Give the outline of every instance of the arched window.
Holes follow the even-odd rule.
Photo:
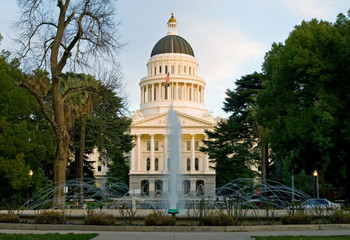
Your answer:
[[[191,67],[189,67],[189,75],[191,75]]]
[[[204,181],[202,180],[197,180],[196,183],[196,194],[199,195],[204,195]]]
[[[154,67],[154,75],[156,75],[156,67]]]
[[[154,97],[154,101],[158,100],[157,99],[157,89],[158,88],[154,87],[154,95],[153,93]]]
[[[149,182],[148,180],[145,180],[141,181],[141,196],[149,196]]]
[[[156,180],[155,183],[155,196],[160,196],[162,195],[163,187],[163,181],[161,180]]]
[[[166,84],[165,83],[165,87],[164,90],[165,88],[164,92],[165,90],[164,98],[167,99],[168,99],[168,90],[169,86]]]
[[[155,158],[155,164],[154,168],[155,166],[155,171],[158,171],[159,167],[159,162],[158,158]]]
[[[195,170],[198,171],[199,169],[199,159],[197,158],[195,158]]]
[[[162,66],[159,66],[159,72],[161,75],[162,71]]]
[[[147,162],[146,163],[147,167],[147,171],[151,170],[150,169],[150,158],[147,158]]]
[[[188,180],[184,180],[183,183],[183,190],[184,196],[188,196],[190,193],[190,181]]]
[[[165,74],[169,73],[168,72],[168,66],[166,64],[165,69]]]
[[[191,161],[190,158],[187,158],[186,162],[187,170],[188,171],[190,171],[190,165]]]

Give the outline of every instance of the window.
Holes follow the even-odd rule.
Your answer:
[[[160,196],[162,195],[163,187],[163,181],[161,180],[156,180],[155,183],[155,196]]]
[[[154,75],[156,75],[156,67],[154,67]]]
[[[173,75],[175,71],[174,70],[175,66],[173,64],[171,67],[171,72]]]
[[[181,100],[182,98],[182,91],[180,90],[182,90],[180,86],[178,89],[178,99]]]
[[[197,158],[195,158],[195,170],[198,171],[199,169],[199,159]]]
[[[181,66],[179,64],[178,66],[178,74],[180,74],[181,70]]]
[[[186,141],[186,149],[187,151],[191,151],[191,141]]]
[[[192,95],[192,91],[190,87],[189,90],[188,97],[191,102]]]
[[[157,90],[155,86],[154,88],[154,92],[153,97],[154,95],[154,101],[158,100],[156,99],[157,97],[157,91],[155,90]]]
[[[141,181],[141,196],[149,196],[149,184],[148,180],[145,180]]]
[[[183,183],[183,190],[184,196],[188,196],[188,195],[190,192],[190,181],[188,180],[184,180]]]
[[[155,167],[155,171],[158,171],[159,169],[159,162],[158,158],[155,158],[155,164],[154,162],[155,166],[153,167]]]
[[[195,151],[199,151],[199,142],[197,141],[195,141]]]
[[[168,66],[166,64],[165,69],[165,74],[169,73],[168,72]]]
[[[146,168],[148,172],[150,169],[150,158],[147,158],[146,166],[147,164]]]
[[[151,102],[152,100],[152,87],[148,87],[148,101]]]
[[[168,99],[168,87],[169,86],[165,85],[165,99]]]
[[[147,141],[147,147],[146,151],[151,151],[151,142],[149,141]]]
[[[101,172],[102,170],[102,166],[99,165],[98,168],[98,172]]]
[[[144,98],[143,102],[146,102],[146,88],[144,88],[144,92],[143,96]]]
[[[186,73],[186,66],[184,66],[184,73]]]
[[[159,66],[159,72],[161,75],[162,71],[162,66]]]
[[[202,180],[197,180],[196,183],[196,191],[197,195],[204,195],[204,181]]]
[[[191,67],[189,67],[189,75],[191,75]]]
[[[191,165],[190,167],[191,162],[190,158],[187,158],[186,162],[187,170],[188,171],[190,171]]]
[[[155,141],[154,151],[155,149],[155,151],[159,151],[159,142],[157,141]]]

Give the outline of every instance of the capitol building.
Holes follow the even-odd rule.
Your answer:
[[[167,115],[172,105],[177,113],[182,127],[181,156],[178,172],[182,177],[182,191],[185,196],[206,195],[215,194],[215,172],[212,168],[207,155],[198,150],[203,144],[202,140],[206,139],[205,130],[213,130],[217,123],[217,119],[205,108],[205,91],[206,83],[204,79],[198,75],[198,66],[193,49],[189,43],[177,33],[178,22],[172,14],[168,22],[168,33],[154,45],[147,63],[147,75],[139,81],[140,108],[133,113],[130,134],[134,136],[134,147],[129,154],[130,178],[129,186],[131,194],[137,196],[147,196],[156,197],[168,192],[169,188],[169,152],[167,124]],[[107,168],[96,162],[95,171],[96,180],[106,174]]]

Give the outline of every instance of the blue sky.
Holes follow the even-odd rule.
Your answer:
[[[187,40],[193,48],[199,66],[198,74],[205,79],[207,84],[205,92],[205,103],[208,109],[216,116],[227,117],[222,109],[226,88],[234,89],[234,82],[242,76],[256,71],[260,72],[265,53],[270,49],[272,42],[284,42],[295,25],[299,25],[304,20],[308,21],[315,18],[334,22],[339,13],[346,14],[350,6],[350,2],[345,0],[212,0],[121,0],[117,1],[118,17],[121,22],[119,29],[121,41],[127,44],[119,55],[120,62],[123,69],[125,89],[131,111],[138,109],[140,100],[138,83],[147,73],[146,64],[150,57],[151,50],[158,40],[167,34],[167,22],[173,12],[178,22],[178,34]],[[12,51],[13,43],[9,38],[14,32],[13,22],[18,18],[19,10],[14,0],[1,0],[0,9],[0,32],[4,38],[0,48]]]

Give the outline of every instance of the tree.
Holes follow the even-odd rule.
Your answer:
[[[308,22],[303,22],[292,31],[285,43],[273,44],[272,49],[267,53],[263,66],[263,71],[266,76],[264,84],[266,89],[259,94],[257,116],[259,123],[269,129],[269,140],[273,151],[277,158],[289,172],[299,173],[304,169],[306,174],[311,174],[315,169],[319,170],[321,179],[342,190],[342,182],[350,180],[349,164],[347,160],[350,153],[348,149],[349,144],[348,131],[350,101],[349,97],[350,85],[348,80],[350,75],[349,61],[350,27],[350,19],[340,14],[335,24],[314,19]],[[349,200],[350,187],[345,185],[347,197]]]
[[[52,164],[54,156],[51,152],[54,150],[55,142],[53,131],[48,125],[41,112],[39,106],[33,96],[23,89],[15,85],[14,80],[23,78],[23,74],[19,68],[19,63],[17,59],[10,59],[10,53],[3,50],[0,54],[0,153],[0,179],[1,183],[0,194],[0,200],[1,204],[10,204],[14,206],[21,205],[26,201],[28,197],[27,193],[41,188],[43,183],[46,183],[52,173],[46,169],[52,168]],[[28,175],[30,170],[34,172],[33,176]],[[2,37],[0,36],[0,42]]]
[[[220,186],[237,178],[244,177],[252,177],[256,174],[251,168],[258,165],[259,153],[258,154],[259,142],[259,137],[257,134],[257,128],[254,117],[255,98],[258,92],[262,90],[261,81],[262,75],[256,72],[252,74],[244,76],[235,82],[236,90],[227,89],[223,110],[231,114],[227,120],[220,121],[213,131],[205,131],[209,139],[204,141],[205,147],[201,147],[201,151],[206,152],[211,160],[215,165],[217,180],[217,184]]]
[[[65,205],[65,195],[61,184],[65,183],[68,154],[68,148],[70,140],[69,131],[71,124],[71,118],[67,117],[68,100],[73,93],[86,90],[94,90],[95,86],[79,84],[63,92],[61,88],[61,73],[65,67],[88,66],[92,63],[96,65],[101,59],[113,59],[121,45],[118,41],[117,28],[117,23],[114,18],[114,1],[110,0],[97,1],[85,0],[72,1],[68,0],[58,0],[56,5],[52,2],[32,0],[19,0],[19,6],[23,11],[18,24],[21,34],[17,39],[22,45],[19,56],[27,70],[43,68],[49,70],[50,83],[46,85],[34,76],[28,75],[26,79],[20,82],[22,86],[28,89],[35,97],[39,103],[44,114],[54,130],[57,142],[56,153],[53,170],[54,191],[54,205]],[[49,91],[52,97],[51,102],[44,101],[43,97]]]

